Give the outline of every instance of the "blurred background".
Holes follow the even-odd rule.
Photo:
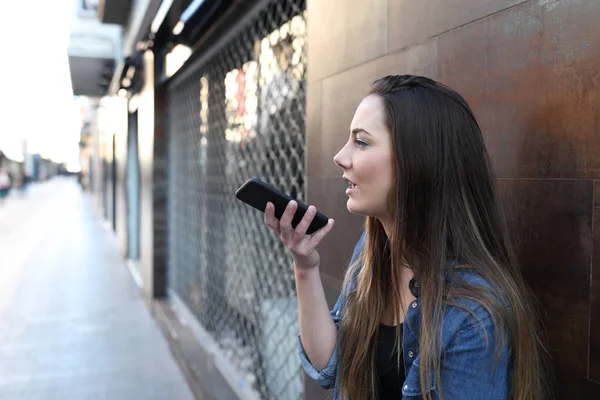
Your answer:
[[[64,1],[53,4],[35,1],[30,3],[17,2],[13,5],[4,5],[0,18],[3,37],[17,36],[19,40],[7,40],[2,68],[4,79],[2,94],[4,107],[0,121],[0,148],[6,160],[5,166],[17,175],[19,166],[23,166],[27,174],[36,180],[44,180],[58,172],[58,165],[64,169],[68,166],[70,173],[77,173],[80,169],[79,143],[81,123],[83,119],[82,110],[73,94],[67,54],[70,38],[70,22],[74,15],[75,2]],[[24,16],[27,16],[29,28],[25,27]],[[30,88],[37,88],[34,96]]]
[[[0,399],[324,399],[331,395],[304,376],[296,351],[298,328],[292,259],[262,222],[262,214],[235,200],[234,191],[250,177],[258,177],[336,219],[336,227],[323,244],[321,275],[331,307],[337,298],[345,269],[363,220],[346,212],[345,182],[331,159],[345,141],[353,112],[375,78],[390,74],[418,74],[437,79],[462,93],[474,110],[482,128],[524,275],[542,305],[561,399],[600,399],[600,188],[600,74],[600,1],[592,0],[124,0],[9,1],[0,6],[0,30],[4,36],[0,98],[0,328]]]

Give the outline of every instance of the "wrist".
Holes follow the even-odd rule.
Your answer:
[[[294,271],[296,280],[305,280],[312,279],[315,277],[320,277],[320,271],[318,266],[314,267],[304,267],[300,266],[296,263],[294,263]]]

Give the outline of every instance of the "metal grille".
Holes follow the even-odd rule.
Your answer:
[[[303,390],[303,376],[296,350],[298,323],[292,260],[281,243],[262,221],[262,214],[234,199],[234,191],[249,178],[257,176],[300,200],[304,199],[305,166],[304,161],[306,47],[306,25],[304,0],[272,1],[262,10],[210,59],[182,81],[171,84],[168,89],[169,151],[168,247],[169,289],[181,298],[215,340],[232,365],[242,373],[261,399],[301,399]]]

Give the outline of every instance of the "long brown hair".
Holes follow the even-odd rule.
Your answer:
[[[379,96],[385,109],[387,125],[392,135],[396,187],[389,200],[389,207],[394,219],[393,231],[388,238],[379,219],[367,216],[365,226],[367,240],[357,262],[348,269],[344,285],[348,287],[350,280],[356,275],[356,287],[348,296],[338,340],[340,359],[340,394],[342,399],[362,400],[377,397],[379,386],[375,362],[375,350],[378,327],[386,310],[393,309],[396,317],[404,309],[400,288],[409,286],[401,278],[400,270],[408,265],[420,285],[421,318],[420,343],[420,379],[423,399],[431,400],[427,379],[435,374],[439,390],[443,394],[440,372],[441,356],[441,328],[446,307],[452,306],[464,308],[456,302],[460,299],[471,299],[482,305],[491,316],[496,332],[495,352],[498,361],[506,344],[510,342],[513,367],[510,395],[515,400],[543,399],[549,395],[546,391],[548,374],[540,320],[537,315],[535,301],[521,275],[495,193],[490,163],[479,125],[466,101],[455,91],[428,78],[404,75],[386,77],[375,81],[370,94]],[[489,283],[489,288],[471,286],[461,280],[457,272],[462,268],[468,268]],[[450,267],[452,261],[459,261],[459,265]],[[399,354],[402,344],[398,339],[397,344]]]

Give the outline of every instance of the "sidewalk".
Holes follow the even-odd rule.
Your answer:
[[[0,210],[0,400],[101,400],[193,400],[192,395],[161,334],[140,295],[139,290],[117,252],[115,242],[104,228],[93,208],[91,199],[81,192],[75,181],[59,178],[33,186],[26,199],[12,195]]]

